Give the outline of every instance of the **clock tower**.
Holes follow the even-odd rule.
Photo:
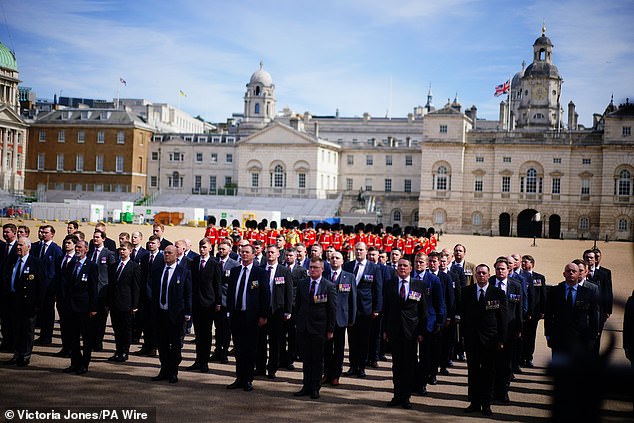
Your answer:
[[[552,62],[552,51],[553,45],[551,41],[545,34],[545,27],[542,27],[542,35],[533,43],[533,61],[525,70],[521,80],[519,102],[516,116],[517,122],[517,128],[542,130],[547,129],[555,129],[562,126],[560,101],[562,79],[557,68]]]

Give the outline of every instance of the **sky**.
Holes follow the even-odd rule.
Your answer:
[[[243,113],[246,84],[262,62],[274,81],[278,112],[287,107],[295,112],[322,115],[360,116],[367,112],[374,116],[405,117],[415,106],[424,105],[431,85],[434,106],[440,107],[457,96],[464,109],[476,105],[479,118],[498,119],[501,97],[493,97],[495,88],[532,61],[533,43],[541,34],[542,24],[553,43],[553,61],[564,80],[561,99],[565,114],[568,102],[574,101],[581,125],[592,126],[592,113],[602,113],[613,95],[617,105],[634,96],[634,0],[530,0],[519,2],[472,0],[322,0],[318,1],[196,0],[1,0],[0,5],[0,41],[15,51],[22,85],[33,88],[39,98],[52,100],[54,95],[111,100],[115,98],[144,98],[153,102],[172,104],[212,122],[223,122],[234,113]]]

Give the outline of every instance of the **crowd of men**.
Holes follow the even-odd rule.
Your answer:
[[[58,356],[71,358],[65,373],[86,374],[93,352],[102,350],[108,315],[112,324],[116,348],[109,362],[126,362],[131,354],[160,357],[160,373],[151,379],[177,383],[184,337],[194,326],[196,359],[185,370],[208,373],[210,360],[227,364],[229,354],[235,355],[236,379],[226,388],[252,391],[255,375],[275,379],[279,368],[294,370],[297,359],[302,361],[303,387],[293,395],[318,399],[322,385],[339,386],[343,377],[366,378],[366,367],[378,367],[388,353],[392,358],[394,397],[387,405],[411,408],[410,395],[426,395],[428,386],[436,384],[438,375],[447,375],[455,360],[468,362],[468,411],[491,415],[491,402],[509,403],[509,386],[522,368],[532,368],[538,323],[543,319],[545,335],[554,356],[576,354],[597,354],[603,327],[612,312],[612,278],[610,270],[601,266],[601,253],[597,248],[584,251],[582,257],[565,265],[562,283],[547,285],[545,276],[537,272],[532,255],[511,254],[497,258],[493,266],[468,262],[464,244],[436,251],[437,239],[432,230],[356,226],[353,232],[341,227],[299,225],[285,221],[279,232],[274,224],[247,222],[247,229],[227,228],[224,220],[218,229],[211,218],[204,237],[198,243],[198,254],[189,239],[171,242],[164,238],[164,226],[156,222],[145,245],[141,232],[119,234],[118,243],[107,237],[105,224],[97,224],[90,236],[78,230],[78,222],[70,222],[61,246],[54,243],[55,229],[46,223],[38,228],[38,242],[30,243],[28,226],[3,225],[4,242],[0,244],[0,322],[3,350],[14,353],[5,365],[29,366],[34,344],[49,345],[52,341],[56,307],[59,316],[62,346]],[[344,348],[347,334],[350,367],[344,373]],[[130,346],[143,339],[141,350],[130,353]]]

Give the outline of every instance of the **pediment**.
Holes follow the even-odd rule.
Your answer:
[[[281,123],[275,122],[258,132],[246,138],[240,140],[237,144],[244,145],[272,145],[310,145],[314,146],[320,143],[311,135],[296,130]]]
[[[22,126],[26,125],[22,118],[5,104],[0,105],[0,124],[12,124]]]

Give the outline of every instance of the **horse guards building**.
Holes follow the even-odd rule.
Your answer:
[[[118,104],[52,108],[35,116],[19,116],[17,63],[12,52],[0,44],[0,189],[11,192],[119,192],[147,198],[173,198],[177,205],[191,201],[206,202],[211,209],[227,195],[270,198],[270,203],[282,208],[285,199],[336,200],[341,221],[424,226],[451,233],[562,238],[608,238],[612,240],[634,240],[634,105],[610,102],[603,113],[594,115],[592,128],[578,126],[574,103],[567,104],[567,117],[560,102],[563,79],[552,60],[553,44],[543,31],[533,44],[533,60],[511,79],[508,99],[501,102],[499,121],[478,119],[476,106],[464,110],[457,98],[436,109],[432,104],[431,87],[425,105],[416,107],[408,116],[399,118],[375,118],[366,113],[361,117],[323,116],[276,109],[275,84],[261,63],[246,85],[244,111],[215,126],[179,114],[177,109],[138,100],[123,100]],[[28,127],[28,152],[23,152]]]

